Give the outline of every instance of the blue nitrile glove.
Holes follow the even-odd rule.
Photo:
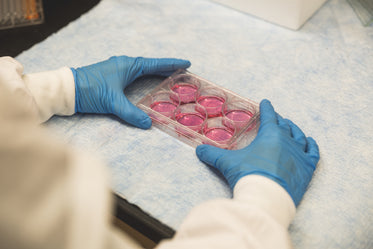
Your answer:
[[[204,162],[218,169],[224,176],[227,180],[232,190],[239,179],[247,175],[252,174],[261,175],[267,177],[280,184],[291,196],[296,206],[298,205],[303,196],[312,177],[314,171],[319,160],[319,151],[318,146],[314,140],[310,137],[306,138],[303,132],[291,121],[283,118],[275,112],[271,104],[268,100],[263,100],[260,105],[260,127],[257,136],[252,143],[245,148],[238,150],[226,150],[208,145],[201,145],[197,147],[196,152],[199,159]]]
[[[148,129],[151,125],[151,120],[148,115],[131,103],[125,96],[123,92],[124,88],[130,84],[140,76],[153,74],[156,75],[168,76],[178,69],[182,68],[184,69],[190,67],[190,62],[185,60],[168,58],[161,59],[143,58],[141,57],[135,58],[124,56],[117,56],[95,64],[75,69],[71,68],[74,76],[75,84],[75,112],[87,113],[113,114],[133,125],[143,129]]]

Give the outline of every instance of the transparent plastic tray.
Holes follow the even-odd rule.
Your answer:
[[[179,70],[163,81],[154,89],[137,103],[138,107],[146,112],[152,119],[154,126],[174,137],[194,147],[203,144],[208,144],[227,149],[240,149],[251,143],[256,136],[259,125],[259,107],[258,103],[242,97],[237,94],[212,83],[185,70]]]
[[[42,2],[41,0],[0,0],[0,30],[3,29],[39,24],[43,23],[44,19],[44,16]]]

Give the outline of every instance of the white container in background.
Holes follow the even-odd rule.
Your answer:
[[[212,0],[237,10],[247,13],[273,23],[295,30],[299,29],[327,0]]]

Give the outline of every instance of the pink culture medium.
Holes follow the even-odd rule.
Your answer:
[[[174,111],[177,107],[178,105],[172,102],[166,101],[158,101],[160,102],[155,102],[150,105],[150,108],[168,117],[170,117],[172,116]]]
[[[233,136],[233,132],[232,130],[228,128],[218,127],[214,127],[204,130],[204,132],[205,136],[217,142],[225,142],[229,140]]]
[[[215,96],[200,96],[197,100],[197,101],[200,105],[204,106],[208,114],[208,117],[214,117],[221,116],[222,107],[225,101],[225,99],[221,97]]]
[[[188,127],[198,132],[201,130],[201,126],[205,119],[203,115],[199,113],[180,113],[175,116],[176,121],[183,125]]]
[[[192,84],[179,83],[174,85],[171,88],[172,91],[178,94],[179,98],[181,103],[187,103],[194,102],[195,96],[198,90],[198,88],[197,86]]]
[[[225,115],[227,118],[233,121],[236,127],[237,128],[241,128],[247,124],[250,120],[254,114],[249,111],[243,110],[231,110],[227,112],[226,111]]]

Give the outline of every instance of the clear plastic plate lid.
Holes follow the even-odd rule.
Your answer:
[[[227,149],[238,149],[246,146],[255,138],[259,125],[259,105],[255,102],[242,97],[235,93],[223,88],[185,70],[179,70],[163,81],[158,86],[139,101],[136,105],[146,112],[152,119],[153,125],[170,135],[194,147],[203,144],[208,144]]]

